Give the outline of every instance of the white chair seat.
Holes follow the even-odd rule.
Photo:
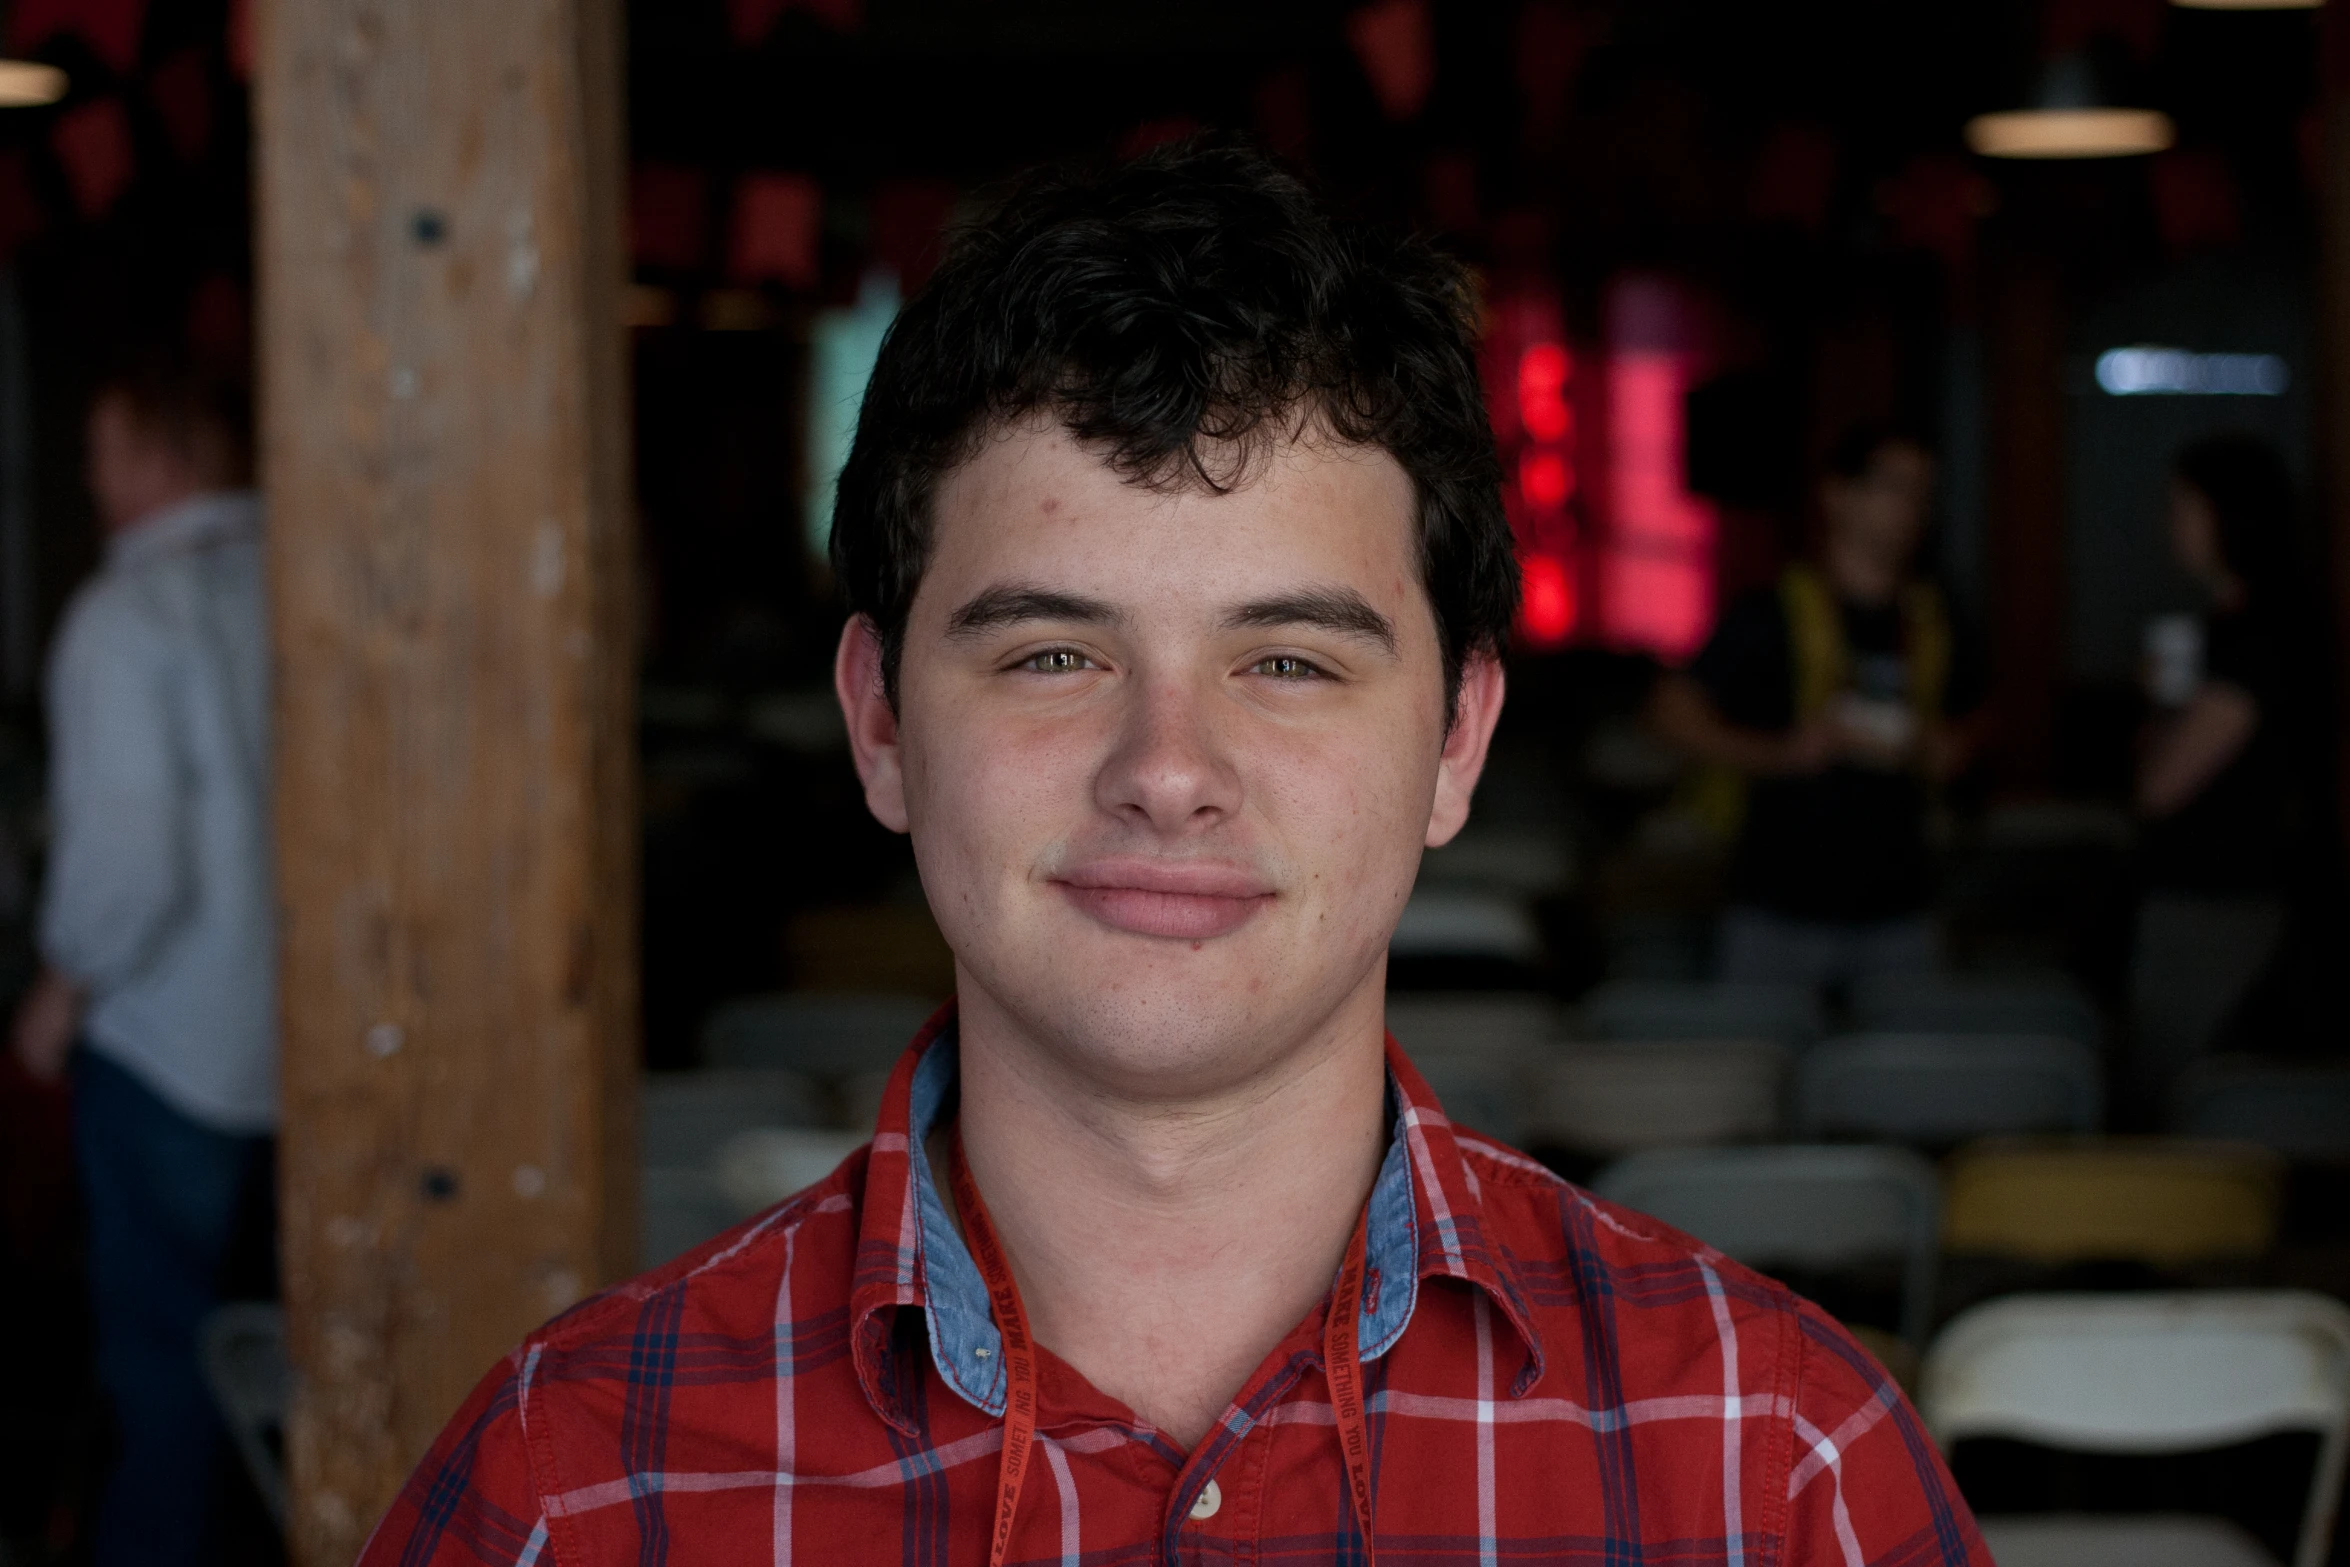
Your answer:
[[[1903,1334],[1914,1348],[1923,1344],[1930,1313],[1940,1237],[1939,1192],[1934,1166],[1907,1149],[1848,1145],[1817,1147],[1774,1145],[1757,1147],[1658,1149],[1631,1155],[1601,1172],[1592,1185],[1599,1194],[1683,1230],[1737,1260],[1767,1272],[1779,1267],[1842,1270],[1888,1258],[1904,1263]]]
[[[2275,1559],[2242,1530],[2221,1519],[2181,1515],[2063,1515],[1988,1517],[1978,1521],[1997,1567],[2279,1567]]]
[[[723,1232],[739,1219],[738,1211],[712,1170],[690,1168],[650,1168],[641,1172],[639,1188],[640,1218],[639,1267],[648,1270],[656,1268]]]
[[[1643,1149],[1768,1139],[1778,1135],[1780,1100],[1788,1053],[1765,1040],[1732,1040],[1576,1045],[1561,1052],[1534,1070],[1527,1136],[1599,1154],[1623,1154]]]
[[[1466,1056],[1504,1063],[1521,1063],[1540,1057],[1555,1048],[1563,1029],[1559,1005],[1541,993],[1505,992],[1442,992],[1390,994],[1386,1004],[1386,1025],[1417,1064],[1425,1056]]]
[[[1867,976],[1855,982],[1851,1000],[1855,1028],[1870,1032],[1941,1033],[2059,1034],[2095,1050],[2102,1039],[2102,1023],[2095,1003],[2076,982],[2061,974],[1982,976],[1937,974]]]
[[[1585,1000],[1581,1008],[1584,1030],[1591,1038],[1614,1041],[1711,1039],[1766,1039],[1798,1052],[1818,1038],[1823,1027],[1816,993],[1802,985],[1642,980],[1615,980],[1599,986]]]
[[[713,1068],[783,1068],[829,1079],[890,1068],[934,1009],[931,1002],[911,995],[797,992],[740,998],[720,1008],[704,1027],[701,1046],[704,1063]]]
[[[814,1085],[800,1073],[777,1070],[735,1069],[649,1074],[644,1078],[640,1129],[642,1161],[647,1167],[681,1167],[699,1166],[733,1133],[761,1126],[818,1126],[826,1120],[822,1099]]]
[[[1510,1064],[1484,1055],[1446,1052],[1413,1055],[1413,1063],[1454,1124],[1507,1143],[1517,1144],[1525,1115],[1526,1101],[1521,1073]]]
[[[2321,1567],[2343,1479],[2344,1442],[2350,1434],[2350,1309],[2330,1297],[2305,1292],[2204,1290],[2163,1293],[2013,1295],[1972,1307],[1946,1326],[1924,1358],[1917,1405],[1925,1424],[1946,1451],[1971,1438],[2020,1440],[2074,1452],[2148,1455],[2197,1452],[2289,1431],[2313,1430],[2321,1440],[2294,1558],[2295,1567]],[[2120,1567],[2234,1567],[2271,1561],[2229,1527],[2201,1519],[2078,1517],[1985,1520],[1985,1534],[2001,1567]]]
[[[2193,1135],[2255,1141],[2291,1159],[2324,1162],[2350,1161],[2350,1068],[2237,1060],[2222,1057],[2190,1066],[2177,1089],[2179,1126]]]
[[[717,1152],[712,1165],[720,1186],[743,1218],[791,1197],[825,1179],[845,1159],[868,1139],[867,1132],[801,1128],[758,1128],[735,1134]]]
[[[1491,890],[1421,886],[1412,893],[1391,936],[1390,952],[1403,957],[1476,957],[1531,964],[1541,958],[1542,937],[1525,898]]]
[[[1970,1137],[2006,1132],[2095,1131],[2102,1117],[2101,1067],[2093,1049],[2066,1035],[1928,1034],[1870,1033],[1841,1036],[1816,1046],[1797,1063],[1791,1117],[1798,1135],[1813,1137],[1856,1134],[1883,1140],[1950,1144]]]

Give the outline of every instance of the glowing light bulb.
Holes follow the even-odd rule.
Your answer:
[[[1565,561],[1549,555],[1532,555],[1521,560],[1521,626],[1528,643],[1538,647],[1553,647],[1564,643],[1574,628],[1577,609],[1574,581]]]
[[[1546,511],[1562,508],[1574,489],[1574,474],[1563,453],[1553,449],[1537,447],[1522,453],[1519,468],[1519,486],[1521,494],[1529,506]]]

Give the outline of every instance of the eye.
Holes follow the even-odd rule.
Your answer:
[[[1035,653],[1022,660],[1017,667],[1025,671],[1056,674],[1078,672],[1095,666],[1085,654],[1073,648],[1052,648]]]
[[[1293,655],[1272,655],[1259,660],[1252,668],[1252,672],[1281,680],[1307,680],[1323,677],[1324,671],[1304,658]]]

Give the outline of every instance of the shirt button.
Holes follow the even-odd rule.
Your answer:
[[[1217,1482],[1211,1478],[1190,1509],[1190,1518],[1194,1521],[1202,1521],[1212,1518],[1219,1512],[1221,1504],[1221,1493]]]

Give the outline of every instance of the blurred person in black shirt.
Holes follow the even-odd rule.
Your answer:
[[[2305,838],[2307,751],[2313,737],[2315,663],[2295,560],[2292,480],[2279,453],[2257,437],[2230,433],[2200,441],[2181,452],[2174,466],[2168,524],[2176,557],[2204,590],[2208,606],[2195,619],[2175,618],[2150,640],[2149,682],[2156,712],[2143,737],[2136,783],[2144,888],[2131,971],[2141,1090],[2157,1094],[2192,1056],[2210,1047],[2276,952],[2285,928],[2289,883]]]
[[[1929,912],[1928,816],[1931,790],[1964,767],[1974,747],[1970,720],[1982,697],[1981,660],[1971,641],[1959,635],[1942,591],[1913,572],[1927,523],[1936,462],[1922,440],[1876,428],[1851,433],[1835,447],[1819,494],[1825,531],[1819,559],[1790,567],[1777,583],[1732,603],[1694,663],[1660,681],[1653,713],[1660,732],[1717,773],[1740,814],[1729,909],[1722,923],[1716,966],[1722,979],[1836,984],[1873,973],[1927,971],[1939,966],[1939,940]]]

